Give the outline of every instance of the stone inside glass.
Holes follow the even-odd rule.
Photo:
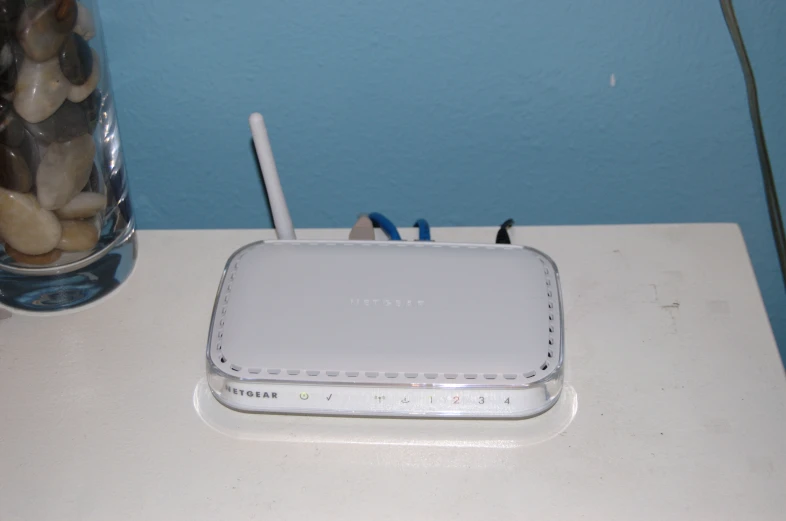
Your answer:
[[[4,253],[0,259],[3,264],[30,267],[48,267],[68,264],[86,258],[112,242],[128,222],[119,223],[117,209],[125,191],[112,105],[107,81],[102,81],[102,62],[95,21],[89,2],[70,0],[0,0],[0,239]]]

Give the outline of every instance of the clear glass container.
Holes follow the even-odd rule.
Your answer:
[[[134,222],[96,0],[0,0],[0,245],[0,303],[13,308],[34,311],[55,311],[83,306],[111,292],[130,275],[136,258]]]

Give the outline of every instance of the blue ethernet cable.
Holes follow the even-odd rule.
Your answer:
[[[418,219],[414,225],[419,228],[419,241],[431,241],[430,230],[429,224],[426,220],[421,218],[422,219]]]
[[[383,215],[377,212],[373,212],[367,215],[374,225],[382,229],[388,236],[392,240],[401,240],[400,235],[395,225],[387,218]]]

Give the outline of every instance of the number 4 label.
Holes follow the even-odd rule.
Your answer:
[[[506,404],[510,404],[510,398],[508,398],[503,402]]]

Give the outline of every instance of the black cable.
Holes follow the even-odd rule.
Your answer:
[[[508,219],[501,225],[498,231],[496,238],[496,244],[511,244],[508,229],[512,227],[514,223],[513,219]]]
[[[720,0],[722,12],[741,64],[746,84],[750,116],[752,122],[763,179],[765,192],[773,234],[779,259],[781,273],[786,286],[786,235],[783,224],[777,192],[765,139],[758,101],[757,89],[753,71],[747,54],[731,0]]]

